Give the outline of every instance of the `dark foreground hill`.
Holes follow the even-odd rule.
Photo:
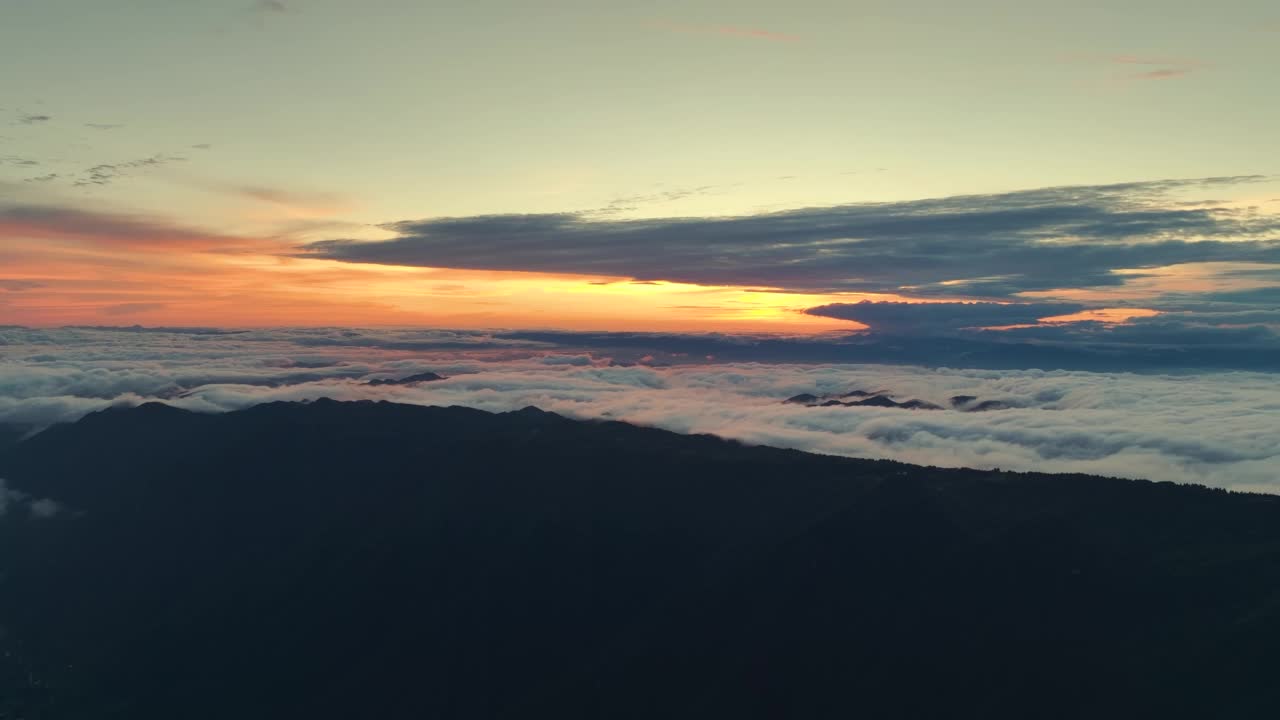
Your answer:
[[[532,409],[497,415],[467,409],[321,401],[309,404],[273,404],[222,415],[198,415],[158,405],[106,411],[43,432],[0,453],[11,502],[0,522],[0,710],[30,718],[996,718],[1275,717],[1280,700],[1280,503],[1276,498],[1103,478],[949,470],[816,456],[610,423],[576,422]],[[58,513],[32,513],[35,497],[58,501]]]

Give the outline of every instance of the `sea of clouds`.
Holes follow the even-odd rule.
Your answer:
[[[985,370],[878,365],[687,362],[662,364],[650,357],[456,331],[277,330],[239,332],[84,328],[44,330],[0,328],[0,422],[38,427],[71,420],[111,405],[159,401],[196,411],[221,412],[272,401],[368,399],[508,411],[531,405],[571,417],[616,419],[687,433],[711,433],[750,442],[830,454],[891,459],[927,465],[1084,473],[1196,483],[1240,490],[1280,492],[1280,385],[1275,374],[1242,372],[1146,374],[1027,370]],[[796,393],[841,393],[853,390],[885,391],[900,400],[917,398],[947,407],[950,396],[970,395],[1007,404],[1012,409],[975,413],[867,407],[807,407],[781,402]],[[427,371],[449,376],[445,380],[409,386],[364,384],[371,379],[393,379]]]

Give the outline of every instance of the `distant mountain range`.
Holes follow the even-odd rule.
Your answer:
[[[99,412],[0,449],[0,470],[10,502],[0,520],[0,709],[10,716],[107,720],[263,718],[1266,718],[1280,705],[1274,650],[1280,646],[1280,498],[1100,477],[955,470],[814,455],[608,422],[579,422],[532,408],[498,415],[467,409],[325,401],[266,404],[227,414],[197,414],[158,404]],[[56,501],[56,511],[37,512],[34,498]]]
[[[854,390],[838,395],[817,395],[806,393],[796,395],[782,401],[786,404],[797,404],[809,407],[871,407],[896,408],[910,410],[944,410],[942,406],[919,399],[911,399],[899,402],[894,400],[888,391],[870,391]],[[980,412],[1009,409],[1013,406],[1002,401],[994,400],[981,400],[975,396],[958,395],[949,398],[949,405],[953,409],[965,412]]]
[[[445,377],[432,372],[425,372],[398,379],[379,378],[367,381],[363,384],[372,386],[393,385],[410,385],[425,382],[432,382],[446,379]]]

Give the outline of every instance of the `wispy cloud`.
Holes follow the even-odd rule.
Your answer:
[[[1166,80],[1187,77],[1209,66],[1204,61],[1184,56],[1170,55],[1121,54],[1105,55],[1085,53],[1072,53],[1061,58],[1066,62],[1105,71],[1102,75],[1093,77],[1087,84],[1115,87],[1124,87],[1136,82]]]
[[[73,183],[74,186],[107,185],[137,170],[153,168],[169,163],[186,161],[185,157],[169,155],[161,153],[149,157],[136,160],[114,163],[104,163],[89,168],[81,173]]]
[[[1132,77],[1139,79],[1159,80],[1175,78],[1187,75],[1191,73],[1193,69],[1187,68],[1165,68],[1136,74]]]
[[[53,118],[49,115],[43,114],[25,114],[19,117],[19,122],[29,125],[44,123],[49,121]]]
[[[1138,72],[1128,75],[1130,79],[1145,80],[1161,80],[1177,78],[1188,75],[1204,66],[1203,62],[1187,58],[1152,56],[1124,55],[1116,55],[1109,58],[1110,62],[1117,65],[1136,66],[1160,66],[1155,69]]]
[[[0,242],[9,239],[70,240],[80,243],[120,249],[161,249],[174,248],[226,250],[244,246],[249,240],[190,228],[145,216],[116,213],[107,213],[52,205],[0,204]]]
[[[801,40],[799,36],[792,34],[776,31],[732,25],[694,25],[675,23],[662,23],[658,26],[668,31],[683,33],[713,35],[736,37],[777,42],[795,42]]]
[[[55,501],[45,498],[34,498],[26,493],[6,488],[6,479],[0,478],[0,516],[4,515],[14,508],[23,508],[32,518],[41,519],[52,517],[62,510],[61,506]]]
[[[343,209],[347,204],[339,195],[332,193],[294,191],[256,186],[243,186],[234,189],[238,194],[251,199],[315,213],[329,214]]]
[[[349,197],[336,193],[308,190],[297,190],[255,185],[244,185],[216,182],[190,181],[201,189],[253,202],[247,214],[255,220],[280,221],[300,221],[307,227],[296,227],[291,230],[279,227],[275,229],[286,234],[296,231],[335,231],[339,228],[350,228],[350,224],[322,220],[353,210],[354,204]]]
[[[270,13],[285,13],[290,12],[290,7],[282,0],[258,0],[253,4],[252,9],[259,12]]]
[[[1177,66],[1192,65],[1198,64],[1197,61],[1190,60],[1183,58],[1177,58],[1157,56],[1119,55],[1114,55],[1109,59],[1113,62],[1119,64],[1142,65],[1173,65]]]
[[[110,130],[125,127],[121,124],[99,123],[85,123],[85,126],[93,129],[102,130]]]
[[[714,185],[705,185],[694,187],[677,188],[650,193],[630,195],[616,198],[606,206],[593,212],[593,214],[607,215],[635,210],[647,206],[675,202],[686,198],[709,194],[723,186]]]
[[[800,40],[799,36],[791,34],[754,28],[731,26],[710,27],[710,31],[718,34],[766,40],[785,42],[792,42]]]

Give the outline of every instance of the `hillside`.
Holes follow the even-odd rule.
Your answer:
[[[99,412],[0,450],[0,476],[16,499],[0,519],[0,683],[8,709],[46,718],[937,718],[1267,717],[1280,702],[1273,655],[1280,642],[1280,498],[1108,478],[952,470],[813,455],[607,422],[577,422],[531,408],[506,414],[382,403],[273,403],[227,414],[196,414],[157,404]],[[43,517],[29,509],[35,497],[57,502],[57,512]]]

